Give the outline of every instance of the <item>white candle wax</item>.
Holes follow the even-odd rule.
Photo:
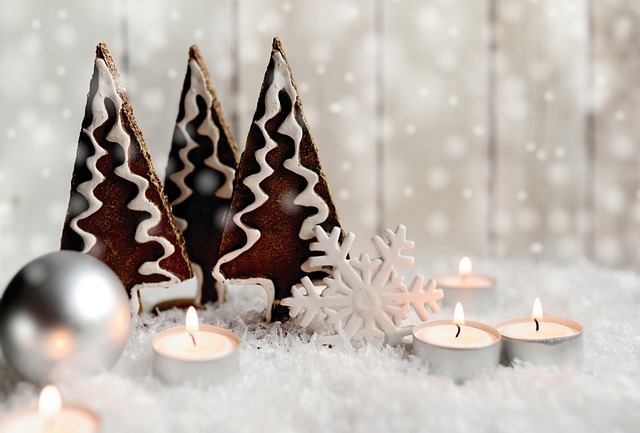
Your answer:
[[[477,328],[465,325],[460,326],[460,332],[457,338],[456,336],[458,329],[456,325],[452,324],[446,324],[437,326],[427,327],[416,333],[416,337],[421,340],[428,343],[444,347],[471,348],[477,348],[489,346],[497,341],[496,337],[489,333]]]
[[[168,383],[181,383],[185,381],[204,384],[218,382],[236,373],[239,367],[239,338],[230,331],[218,327],[207,325],[200,325],[198,331],[191,331],[196,343],[194,344],[185,326],[172,328],[164,331],[155,336],[152,344],[154,352],[154,371],[162,380]]]
[[[512,364],[516,359],[521,361],[528,362],[538,365],[549,365],[570,362],[581,363],[583,356],[583,344],[582,340],[583,328],[580,323],[567,319],[540,315],[538,332],[532,317],[524,317],[507,320],[499,323],[495,326],[503,337],[502,362],[507,365]]]
[[[24,408],[10,413],[0,421],[0,433],[95,433],[99,431],[100,425],[99,417],[94,413],[84,408],[75,406],[63,406],[57,414],[48,416],[41,415],[37,408]]]
[[[219,333],[202,331],[192,332],[193,340],[186,330],[183,332],[173,333],[160,338],[155,342],[154,347],[157,352],[165,356],[183,360],[201,361],[218,359],[229,355],[237,349],[237,344],[226,336]]]
[[[503,326],[498,329],[503,336],[515,339],[534,340],[538,340],[551,339],[575,335],[578,331],[565,325],[558,323],[542,321],[539,321],[539,328],[537,331],[534,320],[528,319],[530,320],[510,324]]]
[[[469,289],[484,289],[493,287],[495,284],[495,279],[485,276],[473,274],[466,275],[456,274],[439,276],[436,280],[439,287],[446,288]]]
[[[425,322],[416,326],[413,331],[413,353],[428,362],[430,373],[451,377],[457,381],[463,381],[482,373],[495,369],[499,362],[501,337],[497,330],[481,322],[464,321],[464,325],[460,325],[460,332],[456,338],[458,327],[451,320],[440,320],[432,322]],[[457,323],[461,323],[461,319],[456,319]]]

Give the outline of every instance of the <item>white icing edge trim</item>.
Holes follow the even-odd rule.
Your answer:
[[[82,229],[78,226],[78,222],[88,217],[96,212],[101,208],[103,203],[94,196],[93,192],[97,186],[105,180],[104,175],[97,169],[97,161],[107,153],[97,142],[93,134],[96,129],[100,126],[108,119],[108,115],[104,101],[105,98],[111,95],[111,87],[108,82],[113,80],[104,60],[96,59],[94,73],[98,72],[98,88],[91,102],[92,122],[88,127],[83,128],[83,132],[88,136],[90,141],[94,148],[94,155],[86,159],[86,166],[90,171],[93,178],[77,186],[77,191],[88,201],[89,207],[70,221],[70,227],[83,239],[84,245],[83,253],[88,253],[97,242],[96,236]]]
[[[218,156],[220,139],[221,135],[219,129],[215,124],[213,120],[212,111],[214,100],[212,93],[208,89],[205,76],[197,61],[192,59],[189,63],[192,72],[191,77],[192,86],[195,82],[195,87],[194,92],[203,96],[206,102],[207,112],[205,120],[199,127],[197,132],[202,135],[208,136],[212,140],[213,146],[213,153],[203,162],[210,168],[221,173],[225,176],[225,182],[218,189],[215,194],[217,198],[230,199],[233,192],[233,184],[235,176],[235,168],[226,165],[221,162]],[[195,97],[188,101],[197,109],[197,105]]]
[[[214,268],[213,274],[215,278],[228,284],[259,284],[266,290],[268,295],[267,318],[270,322],[271,310],[275,297],[275,289],[272,281],[264,278],[234,279],[226,280],[220,270],[221,265],[234,259],[252,247],[260,237],[260,232],[245,225],[241,220],[241,216],[261,207],[269,198],[258,185],[275,171],[266,162],[266,154],[278,144],[271,138],[266,130],[266,123],[280,112],[281,107],[278,97],[280,90],[285,89],[292,102],[291,111],[281,126],[277,131],[292,138],[295,143],[295,152],[292,157],[284,162],[285,168],[305,178],[308,184],[304,191],[296,197],[294,203],[305,207],[314,207],[319,211],[314,215],[309,216],[303,223],[299,234],[300,238],[306,240],[315,237],[313,233],[313,227],[326,219],[329,213],[328,206],[313,190],[319,179],[316,173],[302,166],[299,161],[299,147],[303,133],[301,126],[297,123],[294,112],[297,95],[288,69],[281,53],[274,51],[272,57],[274,64],[274,80],[265,93],[265,115],[254,123],[261,129],[266,145],[255,153],[256,159],[261,168],[259,172],[246,178],[243,183],[256,195],[254,203],[233,216],[233,222],[246,233],[247,242],[244,246],[221,257]]]
[[[162,237],[149,235],[149,230],[159,223],[161,215],[159,209],[146,199],[145,193],[150,183],[143,177],[133,174],[129,167],[129,150],[131,143],[130,137],[123,128],[121,112],[122,106],[122,100],[118,94],[115,83],[104,60],[96,58],[96,66],[100,72],[99,87],[104,90],[103,98],[108,98],[113,101],[117,113],[116,122],[107,135],[107,139],[120,145],[123,149],[125,157],[123,164],[114,169],[115,174],[126,180],[135,184],[138,188],[138,193],[134,199],[128,203],[127,207],[132,210],[146,211],[152,216],[140,223],[136,229],[135,240],[140,243],[153,241],[157,242],[163,247],[165,254],[154,262],[146,262],[141,265],[138,271],[143,275],[159,274],[168,277],[169,281],[158,283],[158,285],[169,285],[180,281],[175,275],[161,268],[159,262],[174,253],[175,248],[166,238]],[[104,114],[106,116],[106,108],[103,102]],[[132,289],[132,299],[134,294]]]
[[[259,278],[255,278],[239,279],[229,279],[224,281],[223,284],[252,285],[259,285],[266,291],[267,295],[266,316],[265,318],[267,322],[271,322],[271,313],[275,298],[275,288],[273,283],[270,279],[264,278]]]
[[[230,199],[233,191],[233,183],[235,175],[235,169],[224,164],[218,158],[218,146],[220,139],[220,131],[213,121],[211,109],[214,101],[213,96],[207,87],[205,76],[197,61],[189,60],[190,80],[191,86],[185,95],[184,102],[185,117],[176,125],[186,139],[186,145],[179,151],[178,156],[183,165],[183,169],[170,175],[170,179],[177,185],[180,191],[180,196],[170,203],[176,205],[186,200],[194,191],[186,185],[185,178],[196,169],[187,156],[198,145],[187,132],[186,125],[199,115],[199,109],[197,105],[197,95],[202,96],[205,100],[207,111],[204,121],[197,130],[199,134],[207,136],[213,141],[213,154],[204,161],[205,165],[225,175],[225,182],[218,189],[215,194],[218,198]],[[188,227],[187,222],[183,220],[184,226],[183,231]]]
[[[170,203],[176,205],[186,200],[193,192],[191,188],[187,186],[185,180],[188,175],[194,171],[195,167],[188,157],[188,154],[197,147],[197,144],[187,132],[186,128],[187,124],[197,116],[198,112],[197,105],[195,101],[197,95],[192,86],[185,95],[184,107],[185,113],[183,119],[175,125],[180,130],[186,141],[185,146],[179,150],[178,157],[183,165],[182,169],[170,175],[169,177],[179,189],[180,195]],[[191,73],[191,80],[193,84],[193,71]],[[185,220],[185,224],[184,229],[188,228]],[[180,227],[181,231],[184,228]],[[190,66],[190,70],[193,70]]]
[[[294,204],[306,207],[313,207],[317,209],[317,213],[306,218],[303,222],[298,236],[303,240],[308,240],[314,238],[313,228],[326,220],[329,214],[329,210],[328,206],[320,196],[314,191],[314,187],[318,184],[319,176],[314,172],[301,164],[299,158],[299,149],[303,133],[302,127],[297,122],[295,116],[295,104],[297,99],[297,95],[290,75],[285,65],[283,69],[288,78],[284,88],[292,102],[291,111],[283,123],[277,131],[292,138],[295,144],[295,150],[294,155],[283,163],[284,167],[293,172],[305,178],[307,182],[307,187],[294,199]],[[280,64],[284,65],[284,60],[281,53],[277,52],[273,55],[277,66]]]
[[[194,276],[196,278],[197,286],[196,298],[197,302],[201,302],[204,281],[203,276],[203,271],[201,266],[197,263],[192,261],[191,263]]]
[[[273,174],[275,170],[266,162],[266,156],[269,152],[277,147],[277,143],[271,138],[266,130],[266,122],[278,114],[280,107],[278,100],[278,93],[284,86],[282,74],[275,73],[272,83],[267,90],[265,94],[265,104],[266,108],[263,117],[255,122],[262,133],[265,140],[265,146],[255,152],[255,157],[261,169],[258,172],[245,178],[243,182],[255,196],[254,202],[241,211],[237,212],[233,217],[234,223],[245,232],[247,240],[246,244],[242,247],[236,250],[230,252],[219,258],[212,273],[216,280],[227,282],[220,271],[220,267],[224,264],[230,262],[249,249],[260,239],[261,235],[260,231],[252,228],[244,224],[241,219],[246,214],[251,212],[260,207],[268,200],[269,196],[260,188],[259,184]]]

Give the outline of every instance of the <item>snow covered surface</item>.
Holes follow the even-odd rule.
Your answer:
[[[323,348],[315,337],[291,323],[269,325],[261,321],[266,298],[259,289],[244,287],[231,291],[228,303],[199,312],[203,322],[232,329],[241,339],[241,368],[239,374],[216,386],[165,386],[152,373],[150,340],[158,331],[182,323],[184,312],[176,310],[141,317],[135,325],[126,352],[112,371],[60,385],[64,401],[85,404],[101,414],[105,433],[166,432],[402,432],[411,431],[476,432],[638,432],[640,425],[640,278],[634,273],[603,269],[584,261],[565,266],[498,260],[480,260],[475,268],[498,278],[498,299],[495,310],[467,317],[491,324],[512,317],[528,315],[535,295],[541,298],[545,314],[569,317],[584,324],[585,361],[580,367],[562,366],[541,368],[523,364],[515,368],[498,367],[497,372],[457,385],[449,379],[429,375],[427,367],[400,348],[366,346],[360,350]],[[34,385],[16,380],[0,358],[0,416],[23,404],[33,404],[40,390]],[[443,309],[431,319],[451,317],[451,309]],[[430,275],[416,266],[407,275],[419,272]]]

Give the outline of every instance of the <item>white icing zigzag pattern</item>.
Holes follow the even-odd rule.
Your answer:
[[[119,144],[123,149],[125,157],[125,162],[114,170],[115,174],[126,180],[135,184],[138,188],[138,195],[126,206],[131,210],[147,212],[152,216],[140,223],[136,229],[135,240],[140,243],[154,241],[160,244],[164,250],[164,254],[156,261],[143,263],[138,271],[143,275],[161,274],[170,279],[162,285],[180,282],[176,276],[160,267],[160,262],[174,253],[175,247],[164,237],[150,235],[148,231],[160,222],[161,213],[159,209],[146,198],[145,193],[149,186],[149,182],[145,178],[132,173],[128,165],[128,158],[131,141],[129,136],[123,128],[121,115],[122,101],[117,92],[115,84],[105,61],[101,59],[96,59],[95,66],[99,76],[98,89],[91,104],[93,119],[90,127],[85,130],[95,148],[96,155],[87,159],[87,164],[93,175],[91,180],[82,184],[78,189],[90,203],[90,208],[74,219],[71,224],[74,229],[83,239],[85,243],[85,248],[84,252],[88,252],[96,242],[96,236],[78,229],[76,222],[96,212],[99,208],[92,204],[91,197],[97,202],[101,204],[92,194],[88,197],[87,192],[91,193],[94,189],[104,178],[97,169],[96,162],[105,152],[96,142],[92,132],[108,119],[108,115],[104,100],[109,99],[114,103],[117,115],[116,122],[106,137],[109,141]],[[99,176],[103,178],[98,183],[94,180]]]
[[[203,97],[207,107],[207,112],[204,121],[197,130],[198,134],[209,137],[212,141],[214,149],[211,156],[204,161],[207,166],[225,175],[225,183],[214,193],[218,198],[230,199],[233,191],[233,183],[236,169],[223,164],[218,157],[218,144],[220,137],[220,133],[211,116],[211,109],[213,102],[213,96],[208,89],[203,71],[195,60],[190,60],[189,65],[191,86],[185,95],[184,106],[185,113],[184,117],[177,125],[186,140],[186,144],[178,153],[179,158],[183,165],[182,170],[173,173],[170,177],[180,191],[180,196],[170,203],[176,205],[182,203],[192,195],[193,191],[185,182],[186,177],[194,171],[195,167],[188,157],[189,153],[198,146],[192,137],[188,134],[187,125],[195,119],[199,113],[197,102],[197,96]],[[182,231],[188,227],[187,221],[181,218],[176,218]]]
[[[82,239],[84,243],[84,248],[82,252],[86,254],[94,247],[97,241],[96,236],[82,229],[78,225],[78,221],[85,219],[96,212],[101,208],[103,203],[94,196],[93,192],[98,185],[103,182],[105,178],[97,167],[97,161],[107,153],[102,147],[98,145],[93,135],[94,131],[108,119],[108,114],[104,105],[104,100],[110,92],[109,83],[110,74],[103,60],[100,65],[96,59],[96,69],[99,74],[98,87],[94,98],[91,103],[91,109],[93,116],[91,124],[87,127],[83,128],[83,132],[89,139],[94,149],[94,155],[86,159],[86,166],[90,171],[92,176],[90,180],[84,182],[77,187],[77,191],[87,200],[89,207],[84,211],[70,221],[70,226]]]
[[[297,98],[297,94],[281,54],[277,51],[273,56],[276,65],[276,69],[281,68],[288,78],[285,84],[284,88],[292,102],[292,106],[291,111],[277,131],[294,139],[294,155],[283,163],[285,168],[305,178],[307,182],[307,187],[294,199],[294,204],[307,207],[316,207],[317,213],[306,218],[303,222],[298,236],[303,240],[308,240],[314,238],[313,228],[326,220],[329,214],[329,208],[322,198],[315,193],[314,188],[317,184],[319,180],[319,176],[313,171],[305,167],[300,163],[299,156],[299,149],[303,133],[301,126],[297,122],[295,116],[295,103]]]
[[[291,100],[291,112],[277,131],[292,138],[295,144],[295,152],[292,157],[284,162],[285,168],[305,178],[308,184],[304,191],[296,197],[294,203],[303,206],[314,207],[319,211],[314,215],[309,216],[303,223],[299,234],[300,238],[306,240],[314,237],[312,230],[314,226],[326,221],[329,211],[327,204],[315,193],[314,188],[318,181],[318,175],[300,164],[299,157],[299,148],[303,133],[302,129],[295,119],[295,103],[297,96],[292,80],[283,57],[280,52],[274,51],[272,55],[274,66],[274,74],[273,81],[267,90],[265,96],[265,104],[266,108],[264,116],[255,122],[260,129],[265,140],[265,146],[256,152],[255,156],[260,168],[259,172],[246,178],[243,183],[255,194],[255,201],[243,210],[234,215],[233,222],[246,233],[247,243],[241,248],[231,252],[220,258],[214,270],[214,276],[220,275],[220,265],[229,262],[251,248],[261,236],[260,231],[247,226],[242,221],[242,216],[262,206],[270,198],[258,185],[275,171],[266,162],[266,155],[278,145],[269,135],[266,129],[266,123],[280,112],[281,106],[278,97],[279,92],[284,89]]]

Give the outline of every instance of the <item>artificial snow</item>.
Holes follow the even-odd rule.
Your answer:
[[[635,273],[604,269],[583,261],[566,266],[497,260],[476,260],[474,268],[498,278],[498,298],[495,310],[467,317],[493,325],[503,319],[529,315],[534,297],[540,296],[545,314],[563,316],[584,324],[585,362],[580,366],[537,367],[523,364],[515,368],[499,367],[494,373],[481,376],[460,385],[447,378],[428,375],[428,367],[401,348],[366,346],[360,349],[332,349],[322,346],[317,337],[291,323],[269,324],[262,321],[266,298],[259,288],[235,287],[226,303],[200,310],[201,322],[229,328],[241,338],[240,372],[219,385],[165,385],[152,375],[151,337],[161,330],[183,323],[185,312],[176,310],[141,316],[136,322],[124,355],[112,370],[99,375],[58,384],[65,402],[84,404],[102,415],[103,433],[248,432],[536,432],[636,432],[640,430],[640,281]],[[8,411],[23,404],[34,404],[40,391],[38,386],[17,380],[0,359],[0,418]],[[443,309],[431,319],[452,317],[452,309]],[[406,273],[431,275],[416,267]]]

